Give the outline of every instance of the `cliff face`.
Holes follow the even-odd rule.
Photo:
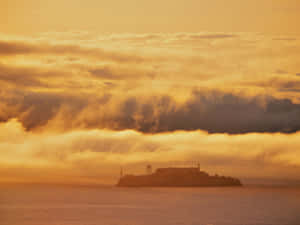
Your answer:
[[[206,172],[200,171],[196,168],[161,168],[157,169],[155,173],[148,175],[141,175],[137,176],[133,175],[126,175],[121,178],[116,186],[125,187],[171,187],[198,187],[203,186],[201,187],[210,186],[242,186],[241,182],[236,178],[220,176],[209,176]]]

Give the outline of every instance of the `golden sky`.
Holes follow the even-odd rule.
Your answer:
[[[0,2],[0,162],[1,182],[56,182],[113,183],[117,181],[120,165],[128,172],[142,172],[147,162],[157,166],[170,166],[183,161],[200,161],[202,168],[209,172],[246,178],[300,179],[300,39],[298,26],[300,5],[299,1],[267,0],[256,1],[220,0],[153,1],[135,0],[88,1],[68,0],[39,1],[35,0],[21,1],[12,0]]]
[[[153,32],[197,32],[201,31],[220,32],[258,32],[282,34],[299,34],[300,4],[299,0],[162,0],[125,0],[25,0],[1,0],[0,15],[1,32],[20,33],[31,34],[35,32],[40,32],[74,30],[84,30],[95,31],[103,33],[112,32],[146,33]]]

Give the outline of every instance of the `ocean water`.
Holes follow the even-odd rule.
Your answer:
[[[0,225],[300,225],[300,189],[294,188],[277,188],[255,187],[229,188],[126,188],[104,187],[86,187],[27,185],[21,186],[0,186]]]

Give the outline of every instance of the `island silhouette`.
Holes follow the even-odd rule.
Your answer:
[[[214,187],[237,186],[243,186],[239,179],[231,177],[221,176],[217,175],[211,176],[206,172],[200,170],[200,166],[198,167],[183,167],[185,168],[178,167],[158,168],[153,174],[150,164],[146,168],[147,174],[139,175],[123,175],[122,169],[120,178],[117,184],[118,187]]]

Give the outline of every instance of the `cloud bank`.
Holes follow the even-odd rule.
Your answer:
[[[266,37],[259,35],[219,33],[193,33],[128,35],[112,35],[93,37],[85,36],[78,40],[74,36],[64,33],[43,36],[39,39],[4,38],[0,43],[0,53],[3,57],[0,63],[0,81],[2,88],[0,94],[1,103],[0,120],[4,122],[16,117],[28,131],[54,128],[58,130],[83,129],[104,129],[118,130],[131,129],[146,133],[172,132],[178,130],[204,130],[210,133],[224,133],[235,134],[257,132],[279,132],[286,133],[297,132],[300,128],[299,110],[300,88],[300,78],[296,75],[299,67],[298,61],[297,40],[291,42],[283,39],[279,44],[274,37]]]
[[[151,96],[143,97],[129,96],[123,97],[108,95],[97,97],[89,95],[84,96],[57,94],[51,93],[16,92],[4,93],[1,97],[1,106],[0,121],[5,122],[13,118],[17,118],[28,131],[54,129],[58,130],[87,129],[134,130],[145,133],[150,133],[171,132],[179,130],[188,131],[199,130],[203,130],[209,133],[219,133],[238,134],[255,132],[260,133],[268,132],[272,133],[276,132],[287,133],[297,132],[300,128],[300,104],[297,104],[288,99],[278,99],[268,96],[257,96],[253,97],[239,96],[229,93],[194,91],[192,95],[183,102],[180,103],[171,96],[166,95],[160,96]]]
[[[178,33],[89,35],[85,33],[48,33],[35,37],[0,37],[0,131],[1,171],[6,175],[1,179],[40,180],[59,180],[62,175],[70,177],[70,181],[81,180],[112,182],[121,162],[136,171],[149,161],[156,165],[168,166],[169,163],[197,158],[212,172],[224,171],[230,175],[259,177],[261,169],[268,178],[276,174],[281,176],[296,177],[299,172],[299,156],[300,106],[300,78],[299,74],[300,42],[298,37],[263,36],[258,34],[234,33]],[[26,173],[18,175],[22,167]],[[36,171],[43,171],[43,175],[39,175]]]

